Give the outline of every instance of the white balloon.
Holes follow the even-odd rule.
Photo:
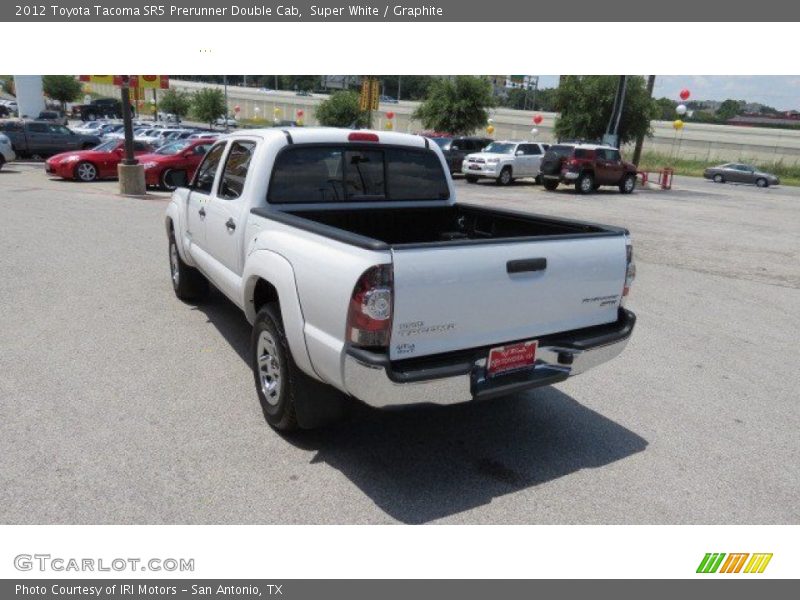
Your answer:
[[[493,124],[494,120],[492,118],[488,118],[487,122],[488,122],[489,125]]]
[[[255,107],[254,110],[256,113],[260,112],[260,108],[259,107]]]
[[[687,111],[687,107],[683,104],[681,104],[676,107],[676,111],[678,115],[684,115]]]
[[[538,129],[536,128],[532,128],[531,130],[531,134],[535,136],[537,133],[538,135]]]

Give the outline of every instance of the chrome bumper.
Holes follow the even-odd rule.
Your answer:
[[[628,342],[635,323],[635,314],[622,310],[619,321],[611,326],[603,326],[576,332],[575,336],[545,336],[537,350],[535,368],[491,378],[486,377],[486,356],[465,362],[438,367],[428,366],[412,371],[395,371],[386,358],[352,349],[345,355],[344,382],[348,392],[366,404],[378,408],[386,408],[417,404],[451,405],[474,400],[489,399],[559,382],[610,360],[622,352]]]

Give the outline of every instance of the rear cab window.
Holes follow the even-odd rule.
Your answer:
[[[281,151],[276,159],[268,192],[268,202],[272,204],[392,200],[440,200],[449,198],[449,186],[437,154],[428,149],[382,146],[359,147],[336,145],[319,146],[290,146]]]

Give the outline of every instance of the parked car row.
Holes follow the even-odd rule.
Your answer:
[[[150,143],[134,139],[134,155],[144,169],[146,185],[168,190],[173,190],[179,185],[189,180],[208,149],[214,141],[215,137],[201,137],[197,138],[172,141],[157,148]],[[65,152],[50,157],[45,163],[45,171],[49,174],[66,179],[84,182],[89,182],[117,177],[117,168],[125,155],[124,140],[118,138],[105,141],[97,146],[86,150]]]

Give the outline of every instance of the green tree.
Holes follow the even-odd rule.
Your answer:
[[[495,105],[491,84],[487,79],[471,76],[454,76],[456,77],[434,79],[430,84],[427,97],[414,113],[414,118],[420,120],[426,129],[457,134],[468,134],[487,123],[489,108]]]
[[[716,113],[717,118],[723,121],[726,121],[738,115],[742,108],[744,101],[739,101],[731,99],[727,99],[721,103]]]
[[[186,92],[174,89],[168,89],[162,96],[159,102],[159,107],[163,112],[173,114],[177,116],[179,120],[186,116],[192,107],[192,98],[190,94]]]
[[[557,103],[561,113],[555,124],[555,134],[560,139],[577,139],[600,140],[606,132],[613,108],[619,76],[567,76],[557,90]],[[628,76],[627,81],[624,107],[619,128],[620,144],[635,140],[639,135],[651,136],[650,120],[657,116],[656,106],[647,91],[645,79],[640,76]]]
[[[216,119],[227,115],[227,108],[222,90],[213,88],[204,88],[194,93],[192,100],[192,113],[197,120],[213,125]]]
[[[67,102],[71,102],[75,100],[80,96],[82,89],[82,84],[75,77],[66,75],[45,75],[42,79],[44,93],[49,97],[60,102],[63,110]]]
[[[367,113],[360,111],[359,100],[359,94],[354,91],[339,91],[333,93],[316,107],[315,114],[317,119],[321,125],[335,127],[367,126]]]
[[[654,118],[660,120],[666,120],[668,121],[677,119],[678,115],[676,112],[677,102],[665,97],[654,99],[656,113]]]

